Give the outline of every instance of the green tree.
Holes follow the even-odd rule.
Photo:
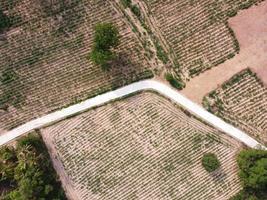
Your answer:
[[[212,153],[207,153],[206,155],[205,153],[202,159],[202,166],[207,170],[205,171],[212,172],[219,168],[220,167],[220,163],[216,155]]]
[[[61,187],[56,174],[54,170],[51,162],[49,158],[49,155],[45,146],[41,139],[41,137],[37,135],[30,134],[30,135],[21,139],[17,142],[16,149],[8,148],[2,149],[0,152],[0,173],[1,177],[4,177],[7,168],[13,169],[8,178],[2,180],[9,180],[10,188],[12,191],[7,194],[4,198],[4,200],[40,200],[44,199],[59,200],[65,200],[66,198],[64,192]],[[5,161],[9,161],[12,165],[6,165],[9,163]],[[0,180],[0,188],[2,183]]]
[[[267,199],[267,151],[263,150],[253,149],[248,149],[240,152],[240,153],[237,160],[239,168],[239,176],[243,186],[243,190],[229,200],[263,200]]]
[[[92,62],[96,64],[101,66],[103,70],[107,70],[110,62],[116,57],[116,55],[112,50],[112,49],[117,47],[119,43],[119,32],[116,26],[115,26],[111,23],[100,23],[95,26],[94,43],[93,48],[89,56]]]
[[[244,186],[244,188],[252,189],[256,191],[262,191],[266,190],[267,192],[267,151],[261,150],[251,149],[253,150],[244,150],[239,154],[238,159],[238,165],[240,170],[239,175],[242,182]]]

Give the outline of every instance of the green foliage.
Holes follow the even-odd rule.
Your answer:
[[[212,153],[207,153],[206,155],[205,153],[202,159],[202,165],[205,169],[205,170],[209,172],[213,172],[214,171],[220,167],[220,163],[216,155]]]
[[[183,89],[185,86],[182,80],[180,79],[175,78],[172,74],[168,73],[166,74],[165,75],[165,79],[174,87],[179,90]]]
[[[94,43],[93,49],[91,52],[89,56],[92,62],[102,67],[102,69],[107,70],[109,62],[113,60],[116,56],[111,50],[113,48],[117,47],[119,43],[119,32],[117,28],[117,27],[110,23],[100,23],[102,24],[97,24],[95,28]]]
[[[237,160],[239,168],[239,176],[243,186],[243,190],[236,195],[229,199],[232,200],[263,200],[267,199],[267,150],[249,149],[241,151],[239,155]]]
[[[169,60],[169,59],[166,53],[157,40],[155,43],[157,53],[157,57],[165,64],[167,64]]]
[[[11,26],[11,21],[7,15],[5,14],[4,13],[1,9],[0,7],[0,33],[3,32],[3,31]]]
[[[3,184],[10,187],[11,191],[6,195],[5,200],[27,200],[56,199],[61,200],[66,199],[65,195],[61,187],[56,174],[54,170],[45,146],[38,135],[30,135],[19,140],[17,144],[15,149],[5,147],[0,150],[0,165],[1,163],[0,173],[2,182],[0,182],[0,188],[4,186]],[[7,167],[11,171],[7,174]]]
[[[132,5],[130,8],[134,15],[136,15],[140,20],[141,16],[141,12],[138,6],[136,5]]]
[[[117,56],[109,50],[103,51],[95,50],[95,49],[91,52],[90,57],[91,61],[98,65],[100,65],[103,70],[108,70],[109,65],[108,65],[110,61],[114,59]]]
[[[10,69],[7,69],[3,71],[3,72],[0,76],[0,81],[3,85],[8,84],[18,79],[18,75],[15,73],[16,72]]]
[[[100,23],[95,26],[94,45],[94,49],[96,50],[103,51],[110,50],[110,48],[115,47],[119,44],[119,32],[117,28],[117,27],[110,23]]]
[[[132,3],[132,0],[121,0],[122,5],[126,8],[131,7]]]
[[[8,182],[12,182],[12,178],[14,177],[14,170],[17,160],[15,150],[11,147],[2,147],[4,148],[0,149],[0,185],[5,183]]]
[[[262,191],[267,191],[267,151],[261,150],[256,150],[252,149],[254,150],[244,150],[239,154],[238,159],[238,165],[240,170],[239,175],[242,182],[243,182],[244,188],[246,188],[261,192]]]

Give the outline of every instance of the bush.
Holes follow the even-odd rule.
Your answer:
[[[115,53],[112,52],[111,49],[117,47],[119,43],[119,32],[117,28],[113,24],[109,23],[100,23],[102,24],[97,24],[95,28],[94,43],[93,48],[89,56],[92,62],[96,64],[101,66],[103,70],[107,70],[109,62],[110,62],[116,57]]]
[[[132,1],[130,0],[121,0],[122,5],[126,8],[131,7],[132,3]]]
[[[178,80],[175,78],[174,78],[172,74],[168,73],[166,74],[165,75],[165,79],[174,87],[179,90],[183,89],[185,86],[182,80],[180,80],[182,79]]]
[[[212,153],[207,153],[206,155],[205,153],[202,159],[202,165],[205,169],[205,170],[209,172],[213,172],[214,171],[220,167],[220,163],[216,155]]]
[[[141,12],[138,6],[137,5],[133,5],[129,8],[131,8],[131,10],[135,16],[137,16],[140,20],[141,16]]]
[[[7,17],[1,9],[0,7],[0,33],[4,32],[3,31],[11,26],[11,22],[9,18]]]

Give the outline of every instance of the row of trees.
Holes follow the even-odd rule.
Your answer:
[[[7,146],[0,149],[0,190],[2,193],[0,199],[7,200],[39,200],[43,199],[56,200],[65,200],[66,198],[63,190],[56,174],[54,170],[45,146],[43,143],[41,138],[37,135],[32,135],[32,134],[28,136],[21,139],[17,142],[16,147]]]

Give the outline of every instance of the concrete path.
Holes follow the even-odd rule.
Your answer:
[[[22,125],[0,136],[0,146],[7,143],[22,135],[27,133],[35,129],[38,129],[59,121],[68,117],[85,111],[91,108],[102,105],[111,101],[139,91],[148,90],[152,90],[157,92],[163,95],[172,100],[186,109],[196,116],[203,120],[214,127],[224,132],[230,136],[240,141],[250,147],[255,148],[264,147],[251,137],[250,136],[222,120],[214,115],[208,112],[200,106],[185,97],[175,90],[164,84],[160,82],[153,80],[146,80],[137,82],[118,89],[92,98],[80,103],[61,110],[36,119]]]

